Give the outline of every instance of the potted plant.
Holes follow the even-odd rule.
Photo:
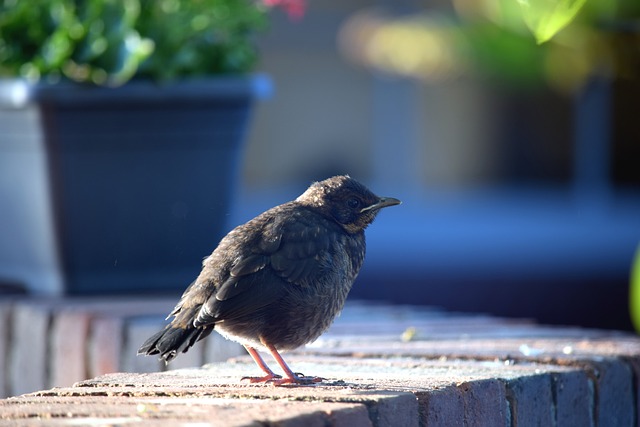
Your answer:
[[[0,1],[0,130],[0,206],[0,234],[5,236],[0,247],[0,283],[22,283],[33,291],[54,294],[118,293],[181,289],[198,273],[200,259],[209,253],[222,235],[243,139],[253,99],[269,90],[269,79],[251,74],[257,59],[253,36],[266,28],[269,4],[256,0],[38,0],[34,2]]]

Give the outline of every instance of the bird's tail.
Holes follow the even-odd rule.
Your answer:
[[[188,312],[181,312],[175,319],[162,330],[148,338],[138,350],[138,355],[154,355],[159,354],[161,358],[167,363],[174,359],[180,353],[185,353],[198,341],[209,335],[214,328],[213,325],[195,327],[192,320],[193,316]]]

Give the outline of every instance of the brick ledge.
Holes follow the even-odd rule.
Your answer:
[[[162,425],[193,423],[238,426],[242,425],[403,426],[493,425],[624,426],[637,425],[639,412],[640,338],[624,333],[538,326],[526,321],[511,321],[480,316],[435,315],[407,308],[352,305],[321,341],[285,356],[293,370],[328,378],[324,383],[311,386],[276,386],[243,383],[240,377],[259,374],[252,361],[245,356],[199,368],[150,373],[115,373],[80,382],[71,387],[54,388],[0,401],[0,419],[23,425],[96,423]]]

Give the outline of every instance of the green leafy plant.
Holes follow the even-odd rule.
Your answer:
[[[631,268],[630,279],[630,289],[629,302],[631,319],[636,332],[640,333],[640,244],[637,248]]]
[[[269,5],[256,0],[0,0],[0,76],[20,77],[33,81],[41,79],[52,81],[63,79],[106,85],[120,85],[132,78],[148,78],[159,81],[177,78],[216,74],[237,74],[252,71],[258,57],[254,39],[255,34],[266,29]]]
[[[585,4],[586,0],[518,0],[525,22],[532,32],[539,44],[548,41],[557,33],[571,22]]]

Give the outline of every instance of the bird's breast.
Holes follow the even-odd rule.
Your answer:
[[[263,335],[264,339],[277,347],[284,350],[296,348],[313,341],[326,331],[343,308],[348,295],[363,263],[365,252],[364,239],[351,236],[342,236],[334,242],[328,253],[327,265],[316,278],[305,286],[291,286],[287,288],[286,295],[278,302],[276,310],[271,311],[270,325],[274,328],[267,328]]]
[[[327,329],[342,310],[348,294],[363,263],[365,252],[364,235],[353,235],[339,234],[333,236],[328,249],[317,255],[316,262],[321,266],[314,270],[314,274],[302,281],[288,282],[284,279],[276,279],[280,282],[281,295],[278,299],[247,316],[240,318],[226,319],[215,328],[228,337],[258,348],[265,342],[275,346],[279,350],[291,350],[316,340]],[[277,285],[273,282],[269,286]]]

